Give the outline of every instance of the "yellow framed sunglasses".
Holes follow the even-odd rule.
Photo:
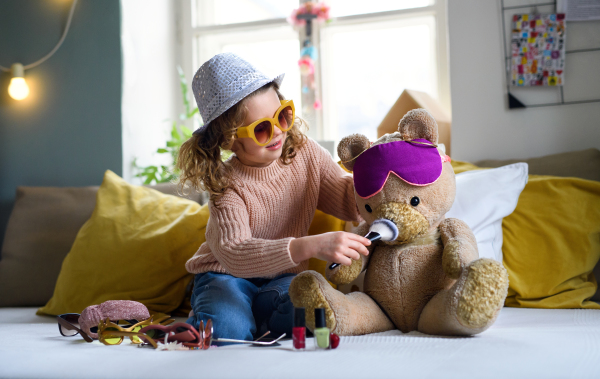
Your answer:
[[[143,343],[139,336],[139,331],[146,326],[151,325],[168,325],[176,321],[168,316],[164,316],[154,320],[152,315],[150,318],[136,323],[132,325],[127,325],[121,326],[109,320],[109,318],[100,321],[98,327],[98,338],[100,342],[106,345],[116,345],[121,344],[125,337],[129,337],[132,343],[137,344]]]
[[[295,108],[292,100],[280,100],[281,105],[275,113],[274,118],[264,118],[257,120],[251,124],[237,129],[237,138],[251,138],[260,146],[265,146],[269,144],[273,137],[274,131],[274,127],[276,126],[283,132],[290,130],[294,124],[295,116]]]

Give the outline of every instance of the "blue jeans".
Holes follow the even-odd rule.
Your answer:
[[[213,272],[195,274],[193,292],[191,298],[191,304],[194,314],[186,322],[198,329],[201,319],[206,326],[207,319],[212,319],[214,337],[250,340],[267,331],[272,331],[270,336],[277,337],[284,333],[291,337],[293,322],[293,306],[288,293],[289,286],[295,274],[282,274],[272,279],[258,278],[246,279]]]

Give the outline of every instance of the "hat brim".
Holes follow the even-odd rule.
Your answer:
[[[208,127],[211,122],[240,101],[258,89],[265,85],[269,83],[274,82],[280,87],[286,73],[283,73],[269,80],[266,79],[254,81],[247,86],[242,89],[226,100],[223,103],[210,117],[205,123],[193,132],[193,136],[201,133]]]

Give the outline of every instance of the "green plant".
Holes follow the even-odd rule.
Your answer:
[[[144,179],[144,184],[162,183],[174,181],[178,176],[178,170],[175,166],[178,153],[180,148],[183,143],[192,136],[192,131],[183,125],[179,125],[179,130],[175,122],[173,125],[171,131],[171,139],[166,142],[166,147],[158,148],[156,152],[162,154],[170,154],[173,162],[168,165],[151,165],[143,167],[138,166],[134,158],[133,166],[139,171],[134,177],[140,177]]]
[[[176,166],[178,154],[182,144],[192,137],[192,131],[184,125],[177,126],[177,122],[173,121],[171,128],[171,139],[167,141],[166,146],[159,148],[155,151],[159,154],[171,154],[171,163],[167,165],[162,165],[138,166],[135,157],[132,163],[133,167],[139,172],[134,177],[144,179],[144,184],[165,183],[176,180],[179,175],[179,171]],[[179,84],[181,88],[181,94],[183,98],[183,104],[186,111],[178,116],[181,121],[192,119],[198,114],[198,108],[194,107],[192,110],[188,98],[188,86],[182,68],[177,65],[177,70],[179,73]],[[233,154],[229,151],[221,150],[221,159],[226,160]]]
[[[138,166],[134,158],[132,165],[138,172],[135,177],[143,178],[145,184],[162,183],[171,182],[178,179],[179,171],[176,167],[177,158],[181,145],[187,140],[192,137],[192,131],[184,125],[178,125],[174,120],[171,130],[171,139],[167,141],[165,147],[158,148],[156,152],[160,154],[170,154],[172,159],[169,165],[162,165]],[[180,85],[185,111],[179,117],[181,121],[192,119],[197,116],[199,112],[197,107],[191,107],[188,98],[188,85],[182,69],[178,66],[178,70],[180,81]],[[222,160],[228,159],[233,153],[229,151],[221,150],[221,156]]]
[[[157,165],[141,166],[137,165],[136,159],[133,160],[133,167],[139,172],[134,176],[143,178],[144,184],[162,183],[174,181],[177,178],[179,173],[176,167],[177,158],[181,145],[188,139],[192,137],[192,131],[184,125],[177,125],[177,121],[173,121],[170,134],[172,138],[166,141],[166,146],[157,149],[156,152],[160,154],[171,154],[171,162],[167,165]],[[177,66],[180,81],[180,85],[185,111],[179,117],[181,121],[192,119],[198,114],[198,108],[194,107],[191,109],[190,103],[188,97],[188,87],[186,79],[182,69]]]

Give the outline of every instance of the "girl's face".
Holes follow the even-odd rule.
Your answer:
[[[231,150],[235,153],[240,162],[247,166],[258,167],[265,167],[269,165],[274,161],[281,157],[283,144],[287,136],[287,132],[282,132],[278,127],[274,127],[273,137],[268,146],[260,146],[256,144],[252,138],[236,138],[233,143]],[[279,98],[276,92],[273,88],[269,88],[268,90],[260,94],[253,96],[246,101],[246,106],[248,111],[243,125],[249,125],[256,120],[267,117],[272,118],[281,105]]]

